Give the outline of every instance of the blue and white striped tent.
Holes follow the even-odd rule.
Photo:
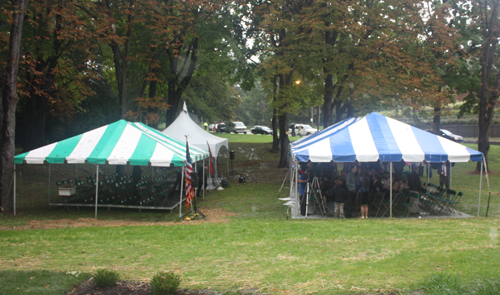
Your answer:
[[[290,147],[295,176],[294,180],[298,179],[298,162],[305,162],[309,161],[317,163],[326,162],[374,162],[378,161],[391,163],[400,161],[411,162],[454,162],[483,161],[483,154],[460,144],[374,112],[362,118],[349,118],[308,137],[291,143]],[[481,194],[481,179],[480,182],[479,193],[478,216]],[[392,203],[392,190],[391,192],[391,205]],[[295,195],[299,195],[296,190]]]
[[[379,160],[383,162],[398,162],[402,160],[406,162],[444,162],[448,160],[454,162],[483,161],[483,154],[460,144],[374,112],[360,119],[349,118],[302,140],[291,143],[291,154],[293,159],[299,162],[328,162],[332,161],[339,162],[375,162]]]

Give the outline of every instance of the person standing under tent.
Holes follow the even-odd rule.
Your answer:
[[[451,167],[449,160],[445,162],[443,162],[440,166],[438,170],[438,172],[440,176],[440,184],[441,188],[446,188],[448,191],[450,188],[450,182],[449,175]]]
[[[334,188],[334,217],[337,218],[343,219],[345,218],[344,211],[344,205],[348,197],[346,191],[344,187],[344,180],[341,178],[337,178],[335,182],[336,184]]]
[[[353,164],[350,169],[346,176],[347,198],[347,200],[345,204],[345,208],[346,212],[345,211],[346,218],[350,218],[352,217],[352,213],[354,202],[356,195],[356,188],[357,180],[356,182],[357,165]]]
[[[309,180],[309,174],[308,172],[309,168],[305,168],[307,169],[303,170],[298,180],[297,180],[299,184],[299,196],[301,212],[302,215],[305,215],[306,208],[307,188],[307,184]]]
[[[359,197],[359,201],[361,214],[361,218],[368,218],[368,210],[369,188],[369,177],[367,173],[363,172],[359,178],[357,188],[358,186],[358,190],[357,192]]]
[[[415,165],[413,166],[412,167],[412,172],[408,175],[407,179],[407,183],[410,190],[410,191],[421,192],[422,188],[421,183],[419,170],[419,166]]]
[[[420,167],[416,165],[415,164],[412,168],[412,172],[408,175],[408,178],[407,183],[410,191],[420,194],[422,190],[422,187],[420,177]],[[413,205],[410,210],[411,213],[418,213],[419,209],[419,198],[410,198],[410,203]]]

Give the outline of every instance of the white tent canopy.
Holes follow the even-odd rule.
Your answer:
[[[189,116],[185,101],[184,103],[183,110],[172,124],[162,131],[162,133],[182,141],[185,141],[187,135],[190,145],[202,150],[208,152],[207,141],[210,146],[213,156],[217,157],[221,148],[224,147],[228,150],[228,139],[215,136],[206,131],[195,123]]]

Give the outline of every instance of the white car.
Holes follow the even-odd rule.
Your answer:
[[[289,135],[294,136],[307,136],[309,135],[317,132],[317,129],[311,127],[310,125],[306,124],[295,124],[293,123],[289,125],[289,129],[288,131]]]
[[[227,124],[227,128],[226,132],[242,133],[246,134],[247,132],[247,128],[244,124],[243,122],[232,122]]]

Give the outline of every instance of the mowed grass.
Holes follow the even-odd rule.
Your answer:
[[[227,223],[193,225],[104,228],[73,228],[49,230],[5,231],[0,233],[0,241],[2,245],[1,262],[4,268],[10,270],[36,270],[93,272],[98,268],[114,269],[127,279],[147,280],[160,270],[173,271],[182,277],[182,287],[193,288],[210,288],[223,291],[247,287],[259,289],[265,293],[318,294],[344,293],[348,291],[362,291],[366,292],[409,291],[410,285],[424,281],[429,274],[444,272],[458,274],[466,280],[473,280],[479,276],[487,279],[497,278],[500,267],[500,254],[497,235],[500,224],[496,219],[422,219],[324,220],[288,221],[282,218],[267,219],[237,218]]]
[[[490,186],[493,193],[488,218],[484,218],[488,193],[484,176],[480,218],[454,219],[411,219],[287,220],[286,208],[278,198],[288,195],[288,182],[278,193],[287,170],[276,168],[279,154],[269,152],[271,136],[230,134],[230,150],[235,150],[234,174],[230,175],[230,187],[222,191],[212,191],[197,203],[200,210],[220,209],[237,215],[219,223],[197,222],[176,222],[179,211],[170,212],[99,209],[99,220],[170,222],[149,226],[93,227],[25,230],[15,230],[11,228],[53,220],[63,222],[67,219],[90,218],[94,216],[93,208],[67,211],[60,208],[47,209],[47,176],[42,165],[27,165],[23,167],[41,170],[34,175],[31,186],[27,184],[29,169],[25,171],[23,186],[24,194],[19,196],[23,208],[17,217],[0,215],[0,226],[11,229],[0,231],[0,264],[5,272],[0,272],[0,294],[61,294],[60,289],[54,290],[50,286],[61,285],[68,290],[99,268],[108,268],[117,271],[123,279],[148,280],[158,271],[173,271],[181,276],[181,287],[235,292],[242,288],[259,290],[266,294],[309,294],[406,293],[427,285],[431,275],[459,277],[463,284],[474,283],[479,279],[498,281],[500,265],[498,234],[500,229],[498,193],[500,189],[498,156],[500,148],[493,145],[490,154]],[[465,193],[461,206],[464,212],[476,216],[479,190],[479,174],[474,174],[475,163],[459,163],[453,169],[452,187]],[[243,142],[248,138],[269,138],[270,142],[258,143]],[[75,172],[72,166],[69,171],[59,171],[59,176]],[[237,183],[240,175],[246,178],[246,183]],[[435,175],[431,182],[439,182]],[[32,208],[40,204],[42,210]],[[82,273],[78,278],[71,274]],[[45,293],[34,291],[43,289]]]

